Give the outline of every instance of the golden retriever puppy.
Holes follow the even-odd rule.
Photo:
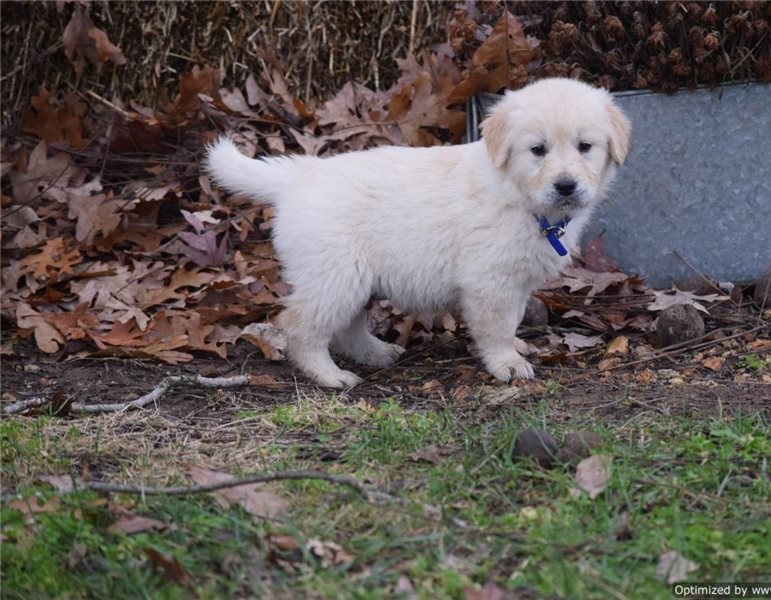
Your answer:
[[[241,154],[230,140],[224,137],[208,149],[206,169],[218,186],[276,206],[272,237],[291,291],[277,323],[286,336],[288,355],[303,372],[323,386],[345,388],[362,381],[355,373],[340,369],[330,357],[330,349],[362,364],[381,367],[391,364],[404,349],[374,337],[368,330],[365,306],[372,296],[389,299],[405,312],[460,308],[485,368],[500,381],[533,377],[533,368],[518,351],[517,330],[532,290],[561,271],[597,203],[605,197],[617,167],[623,163],[629,146],[630,124],[607,92],[570,79],[545,79],[505,95],[482,124],[483,140],[465,145],[423,148],[387,147],[329,157],[291,156],[251,159]]]

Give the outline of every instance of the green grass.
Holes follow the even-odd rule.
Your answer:
[[[749,354],[744,357],[738,362],[738,366],[753,371],[760,371],[765,369],[771,367],[771,358],[766,358],[759,356],[756,354]]]
[[[60,495],[35,481],[34,473],[68,473],[72,457],[67,444],[80,436],[75,425],[55,436],[47,429],[56,422],[49,418],[4,420],[0,425],[3,476],[25,499],[36,493],[42,503],[59,496],[55,510],[28,514],[11,506],[7,495],[2,508],[2,597],[7,598],[98,597],[125,598],[220,598],[241,595],[271,598],[390,598],[400,576],[407,576],[420,598],[465,598],[465,590],[493,581],[502,588],[525,588],[540,596],[558,598],[671,598],[671,588],[654,577],[657,559],[666,550],[676,550],[699,565],[691,581],[760,581],[767,577],[771,556],[771,486],[767,463],[771,448],[768,423],[759,415],[692,420],[670,416],[628,422],[621,428],[601,427],[586,418],[551,419],[548,406],[502,407],[494,418],[474,420],[447,410],[407,410],[393,399],[376,406],[331,398],[324,407],[312,402],[249,411],[248,418],[307,432],[316,444],[337,443],[339,457],[326,464],[285,444],[271,445],[266,452],[271,469],[316,468],[350,474],[404,500],[400,503],[370,504],[352,492],[323,481],[299,481],[269,486],[290,502],[289,512],[282,520],[271,522],[254,518],[238,507],[221,508],[209,496],[163,497],[100,496],[89,491]],[[570,429],[595,429],[605,441],[602,451],[614,457],[612,474],[605,491],[595,499],[573,494],[575,466],[560,466],[547,470],[510,459],[515,432],[528,426],[546,428],[559,440]],[[129,535],[109,532],[119,508],[164,522],[166,529]],[[339,544],[354,560],[332,564],[303,547],[312,539]],[[182,584],[149,557],[146,549],[153,549],[179,565],[190,580]],[[443,450],[439,464],[417,460],[415,453],[433,444]],[[291,534],[299,543],[298,549],[281,549],[271,542],[275,534]],[[615,534],[623,512],[631,528],[622,537]],[[100,452],[95,439],[90,452]]]

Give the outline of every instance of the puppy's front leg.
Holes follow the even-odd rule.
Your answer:
[[[490,373],[501,381],[508,382],[511,378],[532,379],[535,374],[532,365],[517,351],[516,347],[522,347],[522,342],[516,338],[517,328],[523,317],[527,301],[528,294],[518,293],[510,295],[477,293],[465,294],[462,303],[464,317],[485,366]]]

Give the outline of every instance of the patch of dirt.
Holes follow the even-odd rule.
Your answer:
[[[47,421],[40,440],[40,460],[1,474],[2,485],[7,491],[40,479],[40,475],[59,468],[47,463],[49,455],[68,460],[70,472],[83,479],[121,480],[128,476],[152,484],[185,479],[190,467],[205,464],[207,468],[224,471],[270,464],[271,448],[284,447],[321,468],[322,463],[339,461],[345,452],[351,427],[361,431],[370,426],[369,409],[392,398],[408,411],[450,411],[459,426],[494,423],[504,417],[528,420],[537,415],[552,427],[564,425],[571,429],[612,427],[623,437],[649,422],[678,417],[708,421],[715,417],[759,412],[771,421],[771,386],[763,381],[764,373],[738,369],[715,373],[695,368],[687,359],[667,359],[603,373],[595,366],[568,368],[563,364],[537,367],[535,380],[504,385],[492,379],[468,351],[463,335],[442,339],[437,335],[431,342],[409,349],[393,368],[375,370],[346,365],[367,378],[365,383],[347,392],[322,392],[285,362],[267,362],[253,346],[239,341],[227,360],[198,357],[192,362],[176,366],[125,358],[84,358],[57,362],[37,351],[31,341],[17,345],[17,355],[1,361],[2,405],[35,397],[55,397],[85,404],[126,403],[152,391],[164,378],[173,375],[231,377],[246,373],[258,377],[259,384],[221,389],[194,387],[173,388],[154,405],[129,412],[98,414],[69,414]],[[274,407],[294,407],[303,402],[300,419],[283,420]],[[350,406],[350,414],[339,414],[339,404]],[[329,403],[338,403],[333,413],[324,414]]]
[[[366,383],[337,395],[352,402],[363,400],[376,403],[393,397],[406,407],[416,409],[449,408],[476,421],[491,418],[502,409],[547,402],[555,418],[571,419],[573,415],[590,413],[603,422],[625,421],[640,413],[676,414],[707,418],[720,412],[762,412],[771,415],[771,386],[762,379],[760,373],[737,373],[732,370],[716,373],[693,369],[686,359],[663,359],[647,364],[601,373],[596,367],[568,368],[558,365],[536,367],[536,380],[505,385],[492,379],[468,352],[464,341],[456,336],[448,341],[438,339],[406,352],[396,366],[376,370],[347,365],[366,377]],[[36,351],[30,342],[19,348],[18,356],[5,358],[0,366],[3,384],[2,405],[34,397],[50,397],[59,392],[69,400],[87,404],[128,402],[149,392],[170,375],[200,375],[208,377],[231,377],[246,373],[260,376],[261,384],[220,390],[189,387],[170,390],[157,404],[161,415],[190,421],[203,416],[211,423],[230,421],[240,411],[296,402],[299,396],[318,395],[318,389],[286,362],[267,361],[252,345],[238,342],[228,360],[199,357],[191,363],[172,366],[151,361],[117,358],[85,358],[56,362]]]

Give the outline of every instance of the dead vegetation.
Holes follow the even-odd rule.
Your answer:
[[[174,95],[179,77],[194,65],[219,68],[227,81],[242,84],[249,74],[269,70],[272,61],[281,60],[290,87],[305,101],[334,93],[351,80],[380,90],[389,87],[399,75],[395,59],[411,55],[446,39],[446,24],[453,7],[451,3],[417,2],[294,2],[263,0],[251,2],[169,2],[157,0],[142,2],[3,2],[2,12],[3,123],[10,122],[42,84],[58,89],[90,89],[103,97],[159,106]],[[68,41],[62,35],[73,23],[85,20],[104,33],[130,63],[128,68],[112,63],[99,66],[98,59],[78,70],[68,60]]]
[[[281,62],[290,89],[307,104],[314,98],[326,99],[351,80],[376,90],[388,89],[401,76],[397,60],[449,41],[457,65],[470,72],[483,67],[488,74],[506,62],[502,53],[472,58],[482,43],[490,36],[504,11],[503,2],[292,2],[263,0],[252,2],[154,2],[3,2],[2,7],[3,124],[10,125],[42,85],[62,91],[91,91],[104,98],[160,107],[173,96],[180,77],[195,65],[217,68],[229,85],[242,85],[250,74],[262,73]],[[511,52],[507,67],[493,78],[502,87],[518,87],[533,77],[556,76],[580,77],[612,89],[649,89],[671,91],[680,87],[751,79],[770,81],[769,2],[513,2],[504,4],[523,27],[534,48]],[[124,59],[104,60],[114,48]],[[90,27],[96,28],[95,37],[89,37]]]

